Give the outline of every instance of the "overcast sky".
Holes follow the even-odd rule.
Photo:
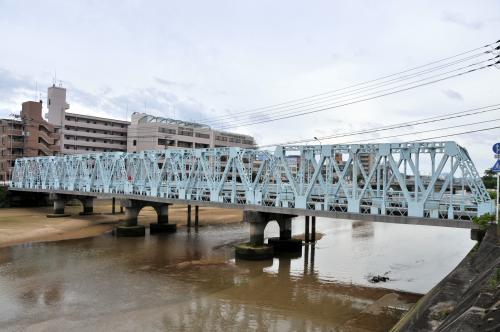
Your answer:
[[[67,89],[72,112],[123,118],[135,111],[196,121],[208,117],[246,110],[324,92],[399,71],[490,43],[500,39],[500,1],[223,1],[42,1],[0,0],[0,117],[18,111],[22,101],[37,98],[36,81],[43,100],[55,74]],[[483,106],[500,102],[500,70],[493,68],[403,93],[311,115],[231,130],[254,135],[259,145],[363,129]],[[491,144],[500,139],[500,129],[487,132],[448,138],[457,141],[468,149],[481,172],[493,164]],[[470,122],[500,118],[499,111],[480,116],[391,132],[395,134]],[[391,142],[429,137],[433,134],[386,139]]]

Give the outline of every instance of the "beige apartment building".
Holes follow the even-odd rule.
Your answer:
[[[201,123],[188,122],[167,118],[153,116],[143,113],[132,113],[131,123],[128,128],[127,149],[128,152],[136,152],[144,150],[151,150],[169,148],[209,148],[233,146],[247,148],[255,148],[256,144],[252,136],[214,130],[210,127]]]
[[[42,118],[42,102],[28,101],[22,104],[22,109],[19,115],[16,116],[17,119],[0,119],[0,182],[10,181],[11,177],[11,172],[16,159],[22,157],[47,156],[55,155],[59,153],[59,136],[54,127]]]
[[[127,151],[127,133],[128,121],[105,118],[66,112],[70,108],[66,100],[66,89],[62,87],[54,85],[48,88],[47,103],[48,109],[47,118],[49,122],[55,126],[60,134],[61,138],[59,142],[61,154],[78,154],[96,152]]]
[[[97,152],[125,151],[134,152],[145,150],[162,149],[169,147],[174,148],[201,148],[235,146],[249,148],[255,147],[255,141],[251,136],[213,130],[209,126],[197,123],[153,116],[142,113],[133,113],[131,122],[66,112],[70,107],[66,100],[66,88],[54,85],[48,88],[47,103],[48,109],[47,118],[49,122],[55,126],[60,134],[59,146],[61,154],[73,154]]]

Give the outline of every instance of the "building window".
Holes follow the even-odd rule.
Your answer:
[[[196,132],[198,133],[195,133],[195,136],[199,138],[203,138],[207,139],[211,137],[210,136],[209,134],[200,133]]]
[[[133,146],[136,146],[137,144],[137,140],[133,140]]]

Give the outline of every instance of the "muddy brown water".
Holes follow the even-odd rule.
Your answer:
[[[325,219],[318,218],[316,230],[324,235],[314,246],[306,246],[300,255],[279,257],[263,262],[235,262],[232,245],[248,238],[248,227],[242,224],[200,227],[197,233],[181,228],[176,234],[138,238],[116,238],[109,234],[86,239],[19,245],[0,249],[0,329],[7,331],[111,331],[269,331],[387,331],[410,305],[426,292],[455,267],[473,246],[468,230],[436,227],[413,226]],[[374,275],[384,275],[390,278],[387,283],[371,284],[368,279]],[[266,229],[266,236],[278,236],[279,230],[276,223],[270,223]],[[304,233],[302,218],[292,224],[294,235]]]

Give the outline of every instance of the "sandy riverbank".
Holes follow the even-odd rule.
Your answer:
[[[47,214],[52,212],[51,207],[24,208],[14,208],[0,209],[0,247],[4,247],[23,243],[53,241],[82,238],[96,236],[112,230],[115,224],[119,222],[123,215],[119,213],[111,215],[111,200],[98,200],[93,208],[96,214],[89,216],[79,216],[78,214],[82,209],[80,205],[66,206],[66,212],[72,216],[61,218],[46,218]],[[232,210],[216,208],[199,208],[200,225],[236,223],[242,221],[242,212],[238,210]],[[169,223],[175,223],[180,227],[186,224],[187,207],[174,205],[169,208]],[[139,223],[146,225],[156,221],[156,213],[151,207],[142,208],[139,218]],[[117,212],[120,206],[117,204]],[[192,212],[194,217],[194,208]]]

